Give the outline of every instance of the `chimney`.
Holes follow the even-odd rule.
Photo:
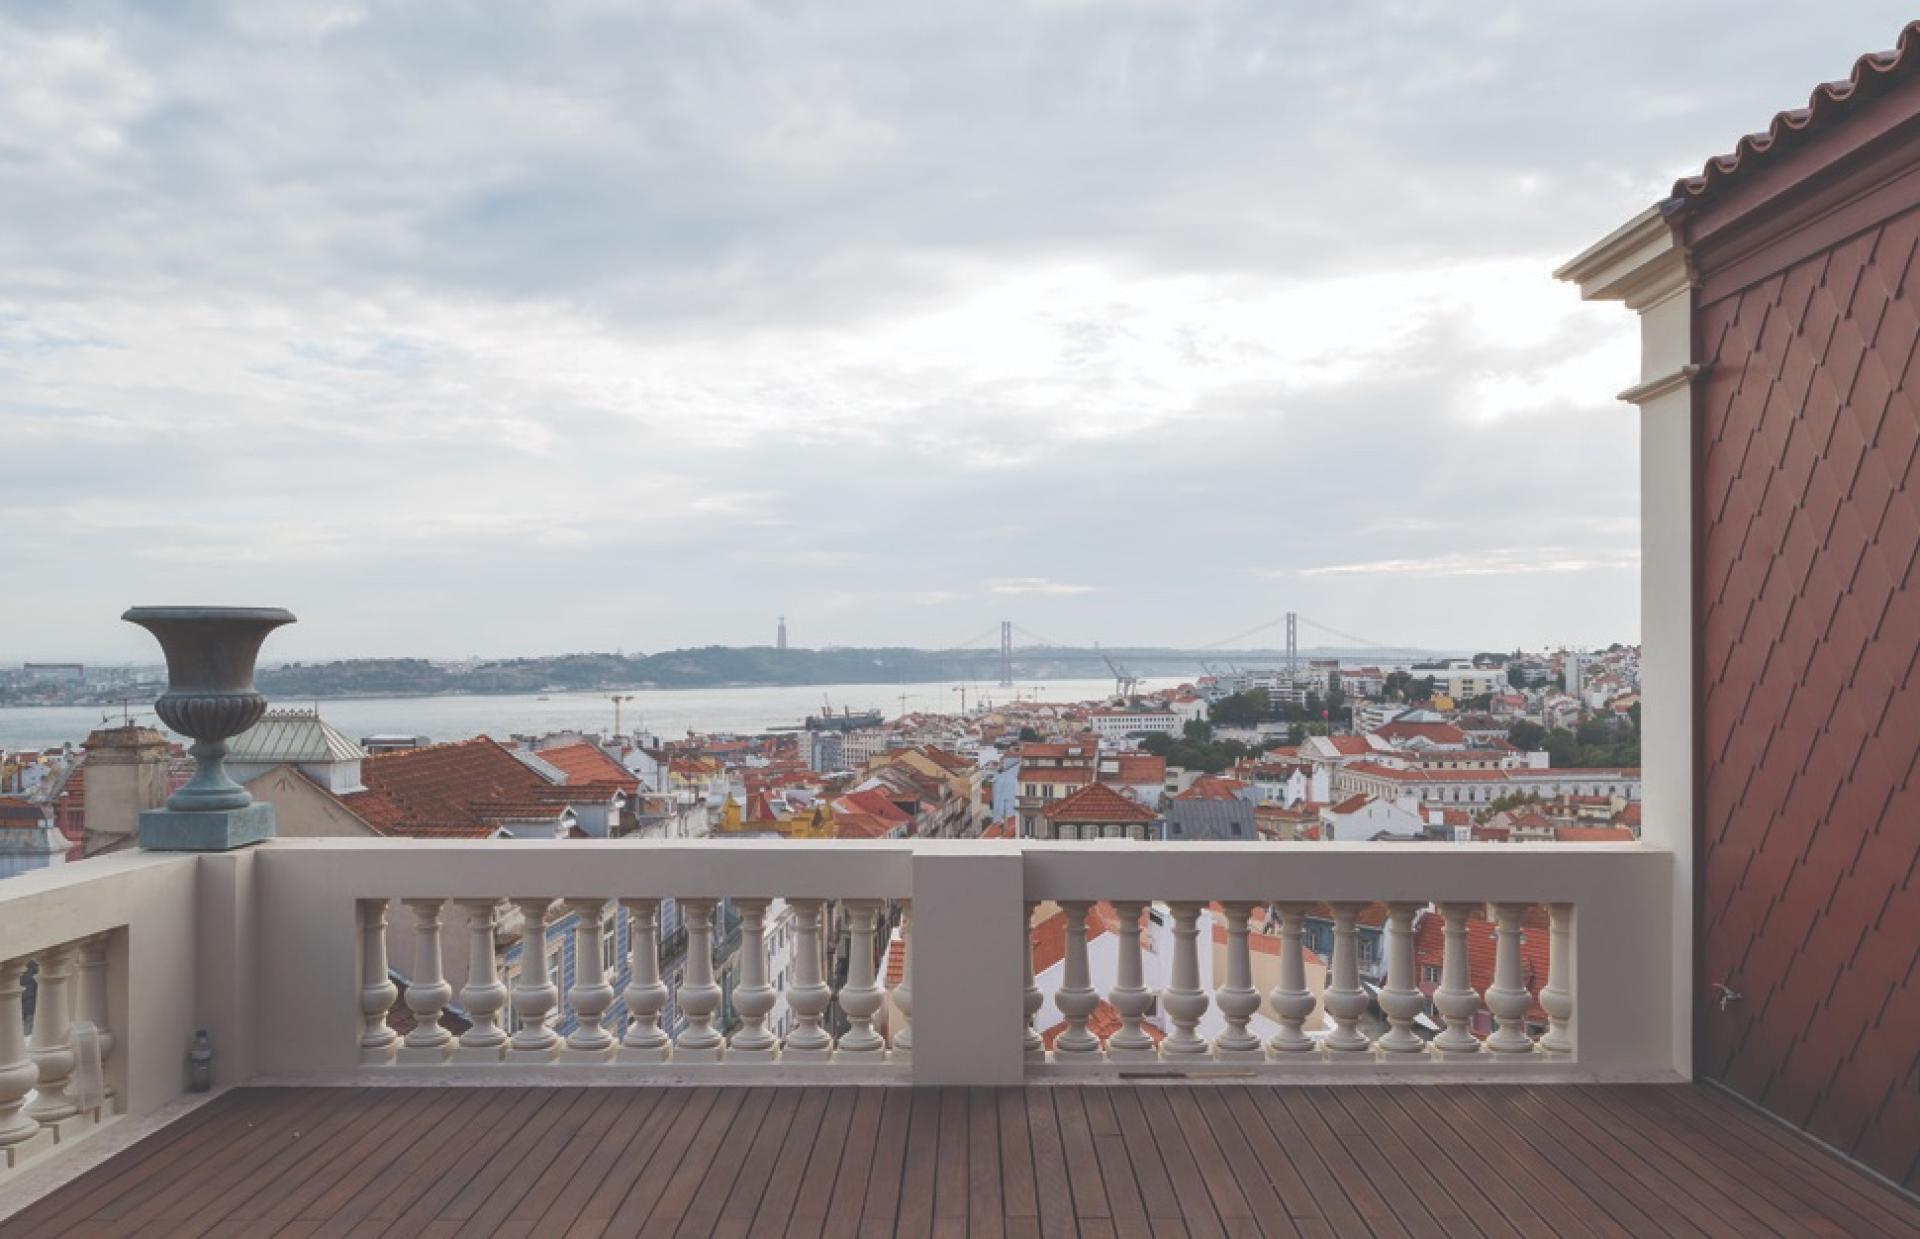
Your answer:
[[[137,815],[142,811],[161,807],[169,795],[169,746],[164,734],[152,728],[132,724],[93,731],[86,740],[86,789],[84,827],[84,851],[87,857],[129,845],[137,836]]]

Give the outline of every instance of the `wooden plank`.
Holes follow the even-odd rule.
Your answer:
[[[941,1089],[941,1109],[938,1144],[936,1151],[933,1214],[936,1226],[958,1218],[963,1235],[969,1211],[970,1180],[972,1176],[970,1122],[971,1101],[967,1089],[959,1086]],[[997,1176],[997,1163],[992,1172]]]
[[[760,1133],[773,1102],[775,1090],[767,1087],[743,1089],[746,1095],[724,1138],[694,1190],[685,1210],[672,1224],[672,1233],[711,1236],[721,1213],[732,1198],[744,1161]],[[741,1191],[757,1194],[760,1183],[742,1184]]]
[[[1498,1121],[1470,1109],[1462,1090],[1444,1086],[1388,1086],[1388,1096],[1402,1104],[1421,1126],[1431,1123],[1436,1130],[1436,1147],[1465,1174],[1502,1204],[1503,1214],[1518,1226],[1531,1213],[1539,1218],[1547,1232],[1559,1235],[1598,1235],[1610,1239],[1631,1239],[1631,1233],[1611,1218],[1595,1209],[1592,1202],[1567,1178],[1561,1167],[1542,1157],[1529,1140],[1511,1138]],[[1540,1233],[1523,1225],[1526,1233]]]
[[[369,1142],[398,1116],[412,1112],[423,1100],[420,1089],[365,1090],[336,1088],[337,1102],[328,1119],[315,1127],[299,1143],[283,1151],[235,1187],[230,1200],[209,1201],[168,1233],[173,1234],[239,1234],[248,1223],[297,1197],[304,1199],[323,1191],[325,1185],[356,1160],[358,1147]],[[298,1205],[285,1214],[290,1219]]]
[[[1783,1181],[1820,1195],[1834,1219],[1846,1225],[1849,1218],[1860,1218],[1865,1224],[1861,1234],[1878,1229],[1891,1233],[1920,1229],[1920,1206],[1864,1175],[1837,1156],[1801,1138],[1798,1133],[1741,1102],[1704,1085],[1646,1086],[1651,1097],[1749,1158],[1775,1170]]]
[[[858,1088],[841,1085],[831,1091],[822,1119],[816,1128],[806,1172],[787,1223],[787,1233],[796,1237],[823,1234],[825,1214],[830,1206],[836,1177],[841,1164],[851,1119],[856,1110]]]
[[[193,1166],[192,1173],[149,1182],[97,1210],[84,1228],[90,1236],[141,1235],[183,1220],[208,1200],[217,1199],[261,1164],[300,1142],[300,1133],[324,1117],[341,1096],[332,1090],[298,1089],[281,1106],[257,1117],[236,1140]]]
[[[1568,1206],[1583,1212],[1597,1224],[1604,1220],[1617,1232],[1635,1235],[1671,1234],[1696,1235],[1697,1229],[1663,1210],[1646,1211],[1639,1206],[1637,1190],[1608,1163],[1593,1164],[1576,1147],[1567,1146],[1501,1101],[1492,1093],[1465,1086],[1449,1090],[1468,1123],[1461,1135],[1489,1146],[1511,1148],[1519,1157],[1537,1159],[1541,1168],[1535,1179],[1571,1187],[1573,1194]]]
[[[591,1100],[587,1089],[544,1089],[541,1104],[512,1127],[507,1139],[487,1151],[460,1158],[440,1174],[417,1174],[404,1181],[373,1209],[356,1231],[365,1235],[392,1233],[402,1236],[412,1236],[439,1216],[462,1222],[472,1217],[503,1179],[518,1176],[519,1168],[531,1160],[544,1170],[565,1140],[554,1131]]]
[[[1193,1088],[1182,1086],[1163,1089],[1167,1101],[1197,1165],[1215,1209],[1228,1233],[1245,1232],[1247,1228],[1236,1225],[1241,1221],[1260,1222],[1251,1202],[1240,1188],[1235,1175],[1196,1101]],[[1287,1223],[1283,1232],[1291,1235],[1294,1229]],[[1280,1221],[1285,1222],[1284,1212]]]
[[[533,1153],[522,1156],[493,1176],[478,1177],[470,1187],[486,1188],[490,1177],[492,1187],[465,1217],[442,1212],[440,1218],[464,1223],[469,1233],[494,1234],[511,1218],[532,1218],[556,1196],[594,1145],[604,1137],[611,1119],[626,1098],[614,1089],[589,1089],[554,1124]]]
[[[1002,1182],[1003,1214],[1007,1221],[1007,1234],[1028,1233],[1025,1224],[1015,1225],[1016,1221],[1031,1218],[1037,1231],[1038,1203],[1030,1136],[1025,1110],[1024,1089],[1017,1087],[1002,1087],[994,1091]]]
[[[1459,1167],[1446,1158],[1430,1153],[1430,1143],[1414,1125],[1402,1106],[1371,1087],[1364,1089],[1326,1089],[1328,1100],[1347,1111],[1356,1129],[1378,1149],[1381,1156],[1447,1232],[1521,1238],[1521,1229],[1514,1226]]]
[[[1077,1233],[1071,1186],[1055,1108],[1049,1090],[1037,1087],[1025,1088],[1023,1098],[1032,1148],[1041,1233],[1047,1236],[1071,1236]]]
[[[1137,1090],[1127,1087],[1099,1090],[1111,1112],[1142,1208],[1156,1234],[1163,1230],[1155,1223],[1179,1223],[1180,1207],[1151,1129],[1139,1101]],[[1178,1228],[1183,1234],[1187,1228],[1180,1223]]]
[[[859,1230],[859,1234],[891,1234],[898,1209],[901,1190],[901,1174],[913,1104],[913,1091],[907,1088],[889,1089],[884,1102],[875,1156],[869,1175]]]
[[[912,1092],[912,1109],[905,1158],[902,1171],[899,1207],[893,1234],[901,1236],[925,1236],[931,1234],[944,1097],[941,1089],[915,1088]]]
[[[1579,1087],[1556,1087],[1547,1098],[1537,1089],[1525,1089],[1534,1104],[1550,1113],[1577,1117],[1597,1143],[1609,1136],[1616,1161],[1623,1155],[1637,1159],[1672,1186],[1662,1194],[1675,1193],[1702,1207],[1714,1217],[1716,1226],[1731,1226],[1744,1235],[1801,1235],[1806,1230],[1757,1193],[1757,1186],[1725,1179],[1709,1162],[1703,1162],[1684,1141],[1675,1141],[1661,1124],[1645,1124],[1632,1112],[1623,1115],[1600,1098]]]
[[[604,1232],[613,1239],[633,1239],[636,1235],[656,1239],[673,1234],[721,1149],[734,1132],[736,1120],[752,1093],[740,1087],[722,1087],[705,1121],[694,1131],[679,1165],[662,1186],[650,1209],[642,1210],[643,1201],[630,1194]]]
[[[794,1115],[804,1092],[799,1087],[774,1088],[771,1103],[740,1166],[737,1182],[740,1186],[728,1196],[713,1227],[715,1237],[748,1235],[774,1168],[792,1133]]]
[[[870,1087],[854,1090],[855,1098],[853,1113],[846,1125],[846,1137],[837,1166],[831,1171],[832,1189],[822,1229],[825,1234],[850,1234],[858,1231],[868,1184],[876,1158],[881,1118],[888,1090]]]
[[[163,1177],[206,1150],[219,1148],[236,1138],[234,1124],[241,1114],[270,1107],[290,1091],[283,1089],[236,1088],[210,1100],[166,1128],[167,1141],[148,1137],[0,1223],[0,1236],[57,1235],[87,1219],[130,1187],[158,1176]]]
[[[1089,1219],[1111,1219],[1111,1213],[1108,1205],[1101,1161],[1093,1142],[1082,1098],[1085,1089],[1076,1087],[1046,1089],[1052,1098],[1071,1185],[1075,1216],[1083,1228]]]
[[[1738,1227],[1729,1226],[1704,1204],[1680,1197],[1661,1169],[1629,1149],[1622,1149],[1579,1124],[1569,1124],[1560,1106],[1541,1106],[1524,1085],[1487,1085],[1485,1090],[1513,1112],[1514,1119],[1540,1134],[1540,1139],[1550,1139],[1642,1206],[1642,1211],[1653,1215],[1657,1224],[1690,1235],[1710,1235],[1715,1239],[1738,1239]]]
[[[1530,1180],[1530,1172],[1497,1141],[1484,1140],[1474,1127],[1460,1120],[1449,1099],[1450,1089],[1425,1085],[1388,1085],[1370,1090],[1368,1100],[1388,1121],[1413,1155],[1425,1148],[1427,1170],[1459,1201],[1462,1195],[1477,1195],[1496,1211],[1501,1226],[1483,1222],[1490,1233],[1513,1231],[1526,1235],[1593,1235],[1597,1233],[1547,1187]],[[1578,1190],[1563,1182],[1560,1187],[1574,1199],[1582,1199]],[[1461,1203],[1477,1219],[1476,1207]],[[1438,1100],[1439,1106],[1424,1105]]]
[[[966,1234],[984,1239],[998,1239],[1005,1234],[1004,1220],[1005,1212],[1000,1155],[999,1120],[995,1089],[975,1086],[967,1091],[967,1172],[965,1210]]]
[[[720,1091],[710,1086],[690,1089],[671,1089],[671,1100],[657,1109],[650,1125],[651,1145],[644,1158],[633,1158],[608,1175],[566,1232],[569,1239],[586,1239],[603,1234],[632,1199],[634,1208],[644,1217],[661,1186],[678,1167],[690,1142],[685,1134],[699,1129],[714,1105]]]
[[[1296,1099],[1312,1110],[1338,1143],[1347,1150],[1349,1162],[1381,1196],[1401,1226],[1416,1234],[1442,1233],[1455,1236],[1472,1234],[1475,1229],[1453,1202],[1441,1192],[1434,1201],[1421,1198],[1381,1152],[1377,1142],[1332,1095],[1340,1090],[1316,1087],[1295,1090]]]
[[[1268,1090],[1267,1106],[1289,1116],[1293,1132],[1311,1148],[1333,1177],[1369,1232],[1384,1239],[1406,1236],[1408,1232],[1392,1205],[1355,1162],[1352,1156],[1303,1096],[1311,1088],[1275,1087]]]
[[[633,1159],[642,1161],[673,1090],[654,1087],[621,1090],[630,1097],[626,1107],[614,1118],[609,1138],[587,1153],[562,1189],[526,1230],[529,1239],[558,1239],[578,1217],[616,1167]]]
[[[1310,1150],[1304,1151],[1302,1164],[1277,1140],[1258,1109],[1248,1087],[1226,1085],[1218,1091],[1233,1123],[1221,1126],[1222,1138],[1242,1142],[1264,1172],[1269,1186],[1298,1233],[1311,1239],[1330,1239],[1336,1232],[1328,1221],[1320,1197],[1323,1192],[1335,1210],[1350,1214],[1350,1234],[1365,1228],[1336,1183]],[[1318,1189],[1309,1186],[1310,1181],[1319,1185]]]
[[[1168,1089],[1160,1086],[1143,1086],[1137,1094],[1148,1129],[1152,1134],[1180,1210],[1181,1219],[1190,1233],[1199,1237],[1223,1236],[1228,1232],[1216,1211],[1212,1195],[1168,1099]]]
[[[1153,1235],[1153,1228],[1133,1168],[1131,1155],[1127,1147],[1131,1138],[1150,1144],[1144,1134],[1134,1137],[1123,1131],[1112,1104],[1114,1089],[1102,1087],[1078,1090],[1086,1115],[1088,1131],[1101,1164],[1108,1205],[1116,1232],[1124,1239]]]
[[[1265,1166],[1239,1132],[1237,1120],[1229,1105],[1228,1089],[1219,1087],[1196,1087],[1187,1092],[1199,1125],[1199,1132],[1221,1160],[1249,1206],[1261,1233],[1270,1236],[1294,1237],[1300,1233]],[[1196,1155],[1203,1150],[1196,1144]]]

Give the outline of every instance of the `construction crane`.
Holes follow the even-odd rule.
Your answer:
[[[1123,699],[1131,696],[1139,681],[1122,667],[1114,662],[1112,658],[1103,652],[1101,656],[1106,665],[1115,678],[1117,696]]]

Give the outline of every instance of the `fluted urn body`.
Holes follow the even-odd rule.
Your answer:
[[[259,649],[272,630],[296,621],[289,611],[275,608],[176,607],[134,607],[121,617],[150,631],[163,649],[168,670],[168,689],[155,703],[156,713],[169,728],[196,740],[189,750],[198,763],[195,776],[168,799],[167,809],[177,812],[219,811],[245,808],[252,796],[224,772],[227,740],[253,726],[267,710],[267,699],[254,688],[254,673]]]

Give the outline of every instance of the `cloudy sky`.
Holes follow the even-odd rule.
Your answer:
[[[1057,642],[1196,644],[1221,640],[1289,610],[1379,642],[1481,647],[1634,639],[1638,627],[1635,423],[1611,397],[1634,378],[1632,316],[1581,302],[1550,270],[1866,50],[1891,46],[1904,14],[1894,3],[1349,3],[920,0],[904,3],[69,3],[12,0],[0,14],[0,515],[7,539],[0,659],[147,657],[148,639],[115,618],[130,603],[286,604],[302,618],[269,647],[276,657],[503,654],[768,642],[783,611],[797,643],[950,645],[1007,619]]]

